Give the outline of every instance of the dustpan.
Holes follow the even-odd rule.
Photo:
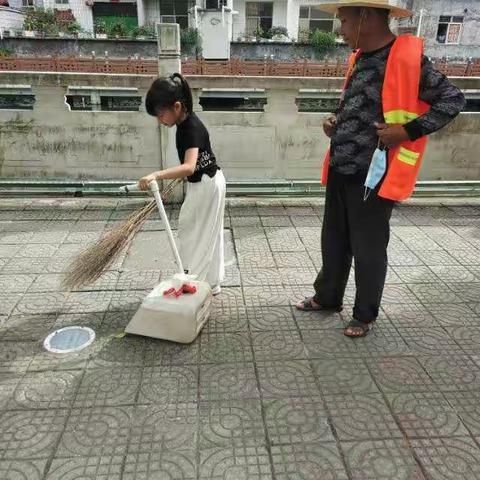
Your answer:
[[[179,343],[191,343],[198,335],[210,316],[213,295],[210,285],[203,281],[197,281],[190,276],[186,275],[183,266],[163,203],[157,181],[152,181],[149,186],[154,197],[161,218],[164,223],[169,243],[173,253],[177,267],[177,273],[170,279],[160,283],[152,291],[144,300],[138,310],[125,329],[126,334],[137,335],[167,340]],[[139,190],[138,184],[121,187],[121,191],[125,193]]]

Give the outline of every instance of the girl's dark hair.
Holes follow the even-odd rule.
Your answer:
[[[193,103],[191,90],[185,78],[180,73],[175,73],[168,77],[156,79],[152,84],[146,96],[145,105],[147,113],[152,116],[157,116],[161,109],[171,107],[178,101],[182,104],[189,115],[193,113]]]

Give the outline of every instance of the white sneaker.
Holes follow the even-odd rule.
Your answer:
[[[221,293],[221,289],[220,285],[215,285],[217,286],[212,287],[212,294],[215,296]]]

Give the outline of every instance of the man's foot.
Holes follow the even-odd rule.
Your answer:
[[[363,322],[356,320],[352,320],[347,325],[344,330],[344,335],[350,338],[358,338],[367,336],[374,327],[375,321],[372,321],[368,323]]]
[[[212,294],[215,296],[221,293],[221,289],[220,285],[215,285],[217,286],[212,287]]]
[[[329,311],[340,312],[343,310],[343,306],[333,307],[326,307],[319,304],[315,302],[314,297],[307,297],[295,305],[298,310],[309,312],[314,311]]]

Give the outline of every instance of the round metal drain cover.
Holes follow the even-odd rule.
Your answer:
[[[44,342],[44,347],[49,351],[55,353],[70,353],[79,351],[90,345],[95,340],[95,332],[91,329],[87,327],[75,326],[70,326],[55,331],[48,335]]]

